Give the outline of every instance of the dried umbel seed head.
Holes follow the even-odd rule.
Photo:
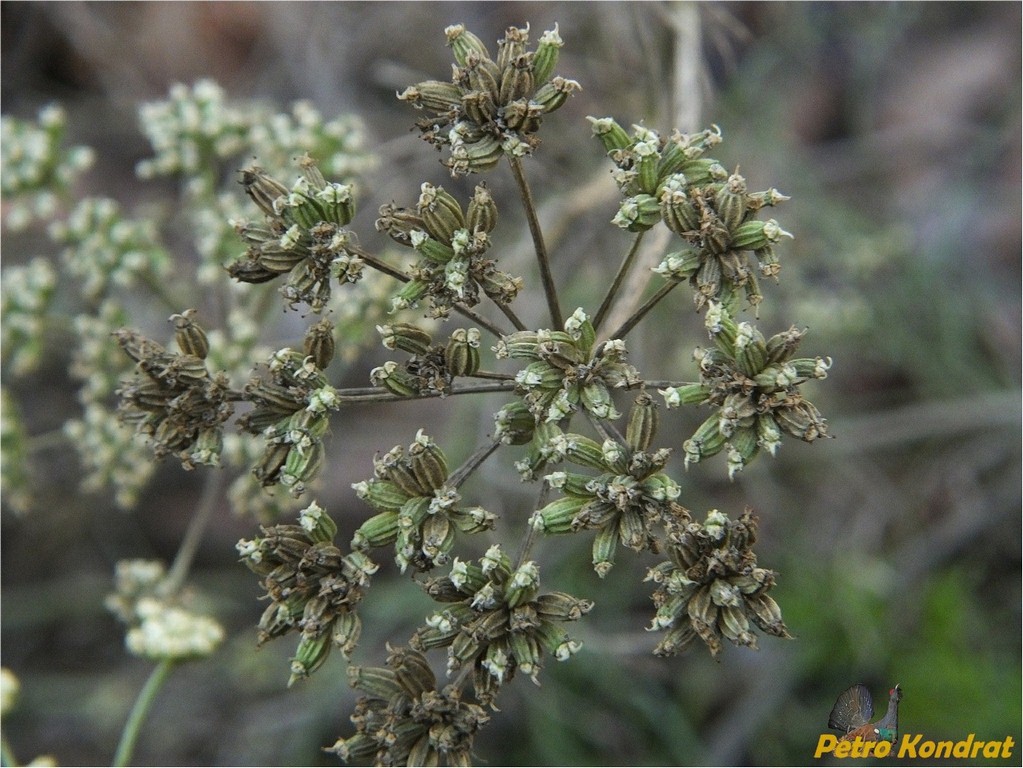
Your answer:
[[[415,123],[427,142],[450,149],[450,157],[444,161],[454,175],[490,170],[506,155],[521,156],[530,152],[540,142],[535,136],[544,115],[558,109],[579,86],[575,81],[553,76],[563,42],[556,26],[542,35],[535,51],[528,50],[529,28],[509,27],[499,43],[495,61],[478,37],[460,24],[447,27],[446,35],[456,61],[451,83],[428,80],[405,89],[397,98],[434,114]]]
[[[767,593],[775,583],[776,573],[758,567],[752,547],[756,539],[757,521],[748,508],[736,522],[713,509],[703,523],[673,524],[668,527],[668,560],[651,569],[645,579],[658,585],[653,598],[657,611],[649,630],[668,630],[655,650],[656,655],[673,655],[682,651],[697,637],[703,640],[715,658],[721,652],[723,637],[736,645],[757,648],[757,641],[752,629],[756,627],[769,634],[784,638],[790,637],[777,604]]]

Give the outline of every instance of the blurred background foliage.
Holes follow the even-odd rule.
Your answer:
[[[475,181],[451,183],[431,150],[405,129],[415,116],[392,96],[403,86],[450,71],[442,27],[461,21],[489,42],[528,21],[535,35],[557,22],[567,43],[558,70],[585,88],[543,126],[544,145],[526,167],[540,200],[565,307],[594,306],[630,239],[609,225],[617,194],[584,116],[606,115],[668,131],[678,114],[721,125],[726,140],[715,155],[740,167],[753,189],[774,186],[793,197],[776,216],[797,238],[783,247],[781,284],[765,285],[760,327],[769,334],[793,324],[811,328],[801,350],[835,357],[832,375],[811,392],[837,439],[808,446],[787,440],[776,459],[762,458],[729,484],[723,459],[678,472],[685,505],[698,514],[715,507],[734,515],[750,504],[761,517],[760,563],[782,573],[775,592],[796,641],[763,639],[759,653],[729,647],[718,664],[700,647],[680,659],[654,659],[643,559],[624,557],[600,584],[589,567],[588,542],[556,538],[537,550],[545,585],[598,599],[592,615],[573,629],[586,647],[571,663],[547,666],[541,690],[517,679],[477,742],[478,762],[491,765],[808,764],[838,692],[858,681],[867,684],[882,708],[886,689],[902,684],[901,730],[939,739],[1020,737],[1020,251],[1020,6],[1016,3],[700,3],[699,30],[674,26],[678,8],[656,3],[2,3],[2,112],[26,119],[54,100],[68,111],[68,142],[96,147],[98,160],[75,194],[105,194],[132,208],[144,202],[174,208],[173,185],[135,179],[134,164],[150,154],[135,117],[138,102],[165,97],[170,84],[212,77],[234,98],[263,98],[281,107],[308,98],[326,115],[359,113],[380,166],[364,179],[356,229],[372,242],[372,221],[381,202],[411,203],[424,179],[466,192]],[[22,680],[21,704],[4,722],[4,733],[21,760],[48,753],[62,764],[105,764],[149,665],[124,653],[121,629],[102,607],[116,560],[128,557],[172,558],[198,496],[202,475],[162,463],[136,511],[125,515],[101,494],[80,494],[76,455],[68,447],[41,444],[30,465],[36,492],[30,514],[3,513],[2,659]],[[339,656],[308,681],[286,690],[291,638],[255,650],[257,580],[236,562],[235,541],[254,534],[254,521],[232,517],[225,505],[201,550],[190,583],[228,628],[229,640],[215,658],[180,669],[161,695],[135,757],[140,764],[331,764],[318,749],[349,733],[352,698]],[[372,453],[410,440],[416,426],[426,426],[458,462],[487,432],[500,399],[471,403],[461,399],[344,412],[328,450],[332,470],[316,496],[349,535],[366,514],[349,485],[370,475]],[[691,347],[705,342],[701,321],[681,294],[630,337],[632,360],[647,376],[693,378]],[[391,571],[377,579],[364,606],[360,663],[381,663],[383,641],[403,642],[430,606]],[[32,378],[4,380],[32,435],[46,435],[75,413],[74,386],[65,373],[70,353],[57,346]],[[523,522],[533,500],[499,453],[465,491],[509,520]],[[504,170],[487,178],[502,208],[501,256],[530,270],[528,241]],[[679,92],[672,75],[680,45],[700,44],[699,87]],[[695,408],[662,414],[661,442],[677,447],[703,417]],[[4,239],[4,266],[47,252],[46,240]],[[383,352],[372,348],[338,374],[357,387]],[[540,318],[536,294],[519,315]],[[182,270],[195,257],[181,247]],[[514,543],[514,524],[499,532]]]

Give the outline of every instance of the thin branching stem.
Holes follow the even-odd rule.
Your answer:
[[[506,381],[514,381],[515,376],[512,374],[482,370],[479,370],[472,374],[467,374],[465,378],[475,378],[495,380]]]
[[[494,440],[489,443],[479,448],[457,469],[450,476],[448,482],[455,488],[460,487],[471,474],[502,444],[499,440]]]
[[[539,265],[541,278],[549,311],[555,328],[559,329],[563,328],[563,318],[559,304],[557,292],[551,272],[549,260],[531,191],[525,177],[520,158],[509,155],[509,164],[519,189]]]
[[[495,303],[505,316],[506,316],[516,329],[520,331],[529,329],[528,327],[516,314],[509,304],[494,301]]]
[[[149,711],[159,691],[165,683],[176,664],[175,659],[163,659],[156,667],[150,675],[134,704],[124,728],[113,761],[114,766],[125,766],[131,763],[135,745]]]
[[[527,532],[520,546],[519,552],[516,558],[515,565],[516,570],[526,562],[538,537],[538,529],[534,527],[531,521],[527,521]],[[535,506],[535,510],[540,510],[546,505],[550,487],[546,480],[543,480],[538,498]]]
[[[512,391],[516,385],[513,380],[502,380],[491,383],[470,385],[455,387],[444,393],[432,392],[408,395],[397,395],[376,387],[354,388],[338,390],[339,401],[342,405],[351,403],[364,402],[393,402],[409,400],[424,399],[446,396],[477,393],[500,392]]]
[[[675,282],[669,282],[664,285],[641,306],[608,337],[621,340],[656,304],[681,283]]]
[[[221,496],[226,482],[226,473],[215,469],[208,472],[201,497],[195,513],[192,518],[167,576],[160,588],[168,595],[172,595],[179,591],[187,576]]]
[[[634,262],[644,235],[645,230],[637,234],[628,253],[624,258],[593,320],[593,328],[598,332],[601,325],[611,307],[614,300]]]

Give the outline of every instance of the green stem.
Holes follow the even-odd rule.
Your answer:
[[[202,495],[195,513],[190,522],[171,568],[161,585],[161,591],[167,595],[173,595],[179,591],[186,578],[204,535],[219,501],[226,481],[225,471],[213,469],[207,476]]]
[[[527,330],[527,326],[523,322],[511,308],[510,305],[495,301],[495,303],[502,312],[511,322],[516,329],[517,330]]]
[[[532,524],[527,522],[528,528],[527,534],[523,540],[516,560],[515,568],[516,570],[525,563],[530,554],[533,547],[537,541],[538,531]],[[542,509],[546,505],[550,487],[544,480],[535,507],[536,510]]]
[[[644,235],[646,231],[641,231],[636,236],[629,251],[623,260],[613,281],[593,320],[593,327],[597,331],[605,318],[619,290],[634,262]]]
[[[364,402],[390,402],[433,398],[437,397],[464,394],[512,391],[515,386],[514,382],[502,380],[487,384],[470,385],[455,387],[446,393],[433,392],[409,395],[397,395],[377,387],[353,388],[339,390],[339,400],[341,404]]]
[[[563,329],[563,318],[559,304],[557,292],[550,269],[550,263],[529,185],[524,175],[520,158],[508,155],[509,164],[519,189],[538,261],[542,281],[550,315],[556,329]]]
[[[460,487],[471,474],[474,471],[501,445],[500,441],[492,441],[492,442],[479,448],[456,470],[449,476],[449,483],[455,488]]]
[[[677,282],[669,282],[664,285],[654,294],[608,337],[612,339],[622,339],[655,305],[676,287],[681,283]]]
[[[135,702],[125,726],[113,760],[113,765],[118,767],[130,764],[135,745],[143,725],[157,694],[169,676],[176,663],[175,659],[163,659],[151,674]]]
[[[467,375],[466,378],[475,378],[495,380],[506,381],[514,381],[515,376],[511,374],[496,372],[481,370],[479,370],[474,373]]]

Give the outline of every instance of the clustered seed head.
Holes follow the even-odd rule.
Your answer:
[[[535,562],[527,561],[515,568],[498,545],[493,545],[476,564],[455,559],[449,576],[432,579],[425,584],[426,591],[436,601],[447,604],[445,608],[428,617],[425,626],[417,630],[410,643],[417,650],[426,651],[432,648],[448,647],[448,673],[467,667],[472,669],[476,697],[481,703],[490,704],[501,685],[510,680],[518,669],[536,682],[545,651],[562,662],[578,651],[582,644],[570,639],[560,623],[579,619],[593,608],[593,602],[561,592],[540,594],[539,570]]]
[[[489,719],[489,714],[478,704],[463,701],[460,690],[454,684],[437,691],[436,678],[422,653],[408,648],[389,649],[386,667],[350,666],[347,671],[351,687],[365,694],[357,702],[351,720],[357,730],[353,736],[340,739],[324,751],[333,753],[346,762],[371,760],[376,765],[434,766],[439,765],[470,766],[474,735]]]
[[[375,479],[353,484],[358,495],[378,512],[356,531],[351,544],[353,550],[362,551],[394,544],[396,562],[403,573],[410,565],[417,571],[426,571],[448,562],[457,531],[470,534],[493,528],[497,516],[481,507],[462,507],[456,487],[450,483],[446,456],[433,439],[420,430],[407,450],[398,445],[374,460]]]
[[[662,471],[671,453],[670,449],[661,449],[652,453],[630,449],[610,439],[601,444],[583,435],[566,434],[555,439],[556,450],[570,462],[600,471],[600,476],[571,472],[559,471],[546,475],[547,484],[565,494],[534,513],[530,521],[534,528],[550,535],[591,529],[597,532],[592,549],[594,570],[602,578],[611,570],[618,543],[636,551],[657,550],[661,527],[668,522],[688,522],[688,512],[675,501],[681,493],[677,483]]]
[[[757,557],[751,549],[756,540],[757,520],[748,508],[736,522],[716,510],[709,512],[704,523],[678,521],[668,525],[667,560],[649,570],[646,579],[658,585],[652,597],[657,610],[649,631],[668,630],[654,651],[659,656],[674,655],[682,651],[697,637],[705,642],[713,656],[719,656],[722,637],[737,645],[757,648],[757,641],[751,623],[766,633],[784,638],[790,638],[777,604],[767,593],[775,583],[776,572],[757,567]]]
[[[451,384],[455,377],[472,375],[479,369],[481,332],[475,328],[460,328],[453,330],[446,344],[433,344],[432,335],[417,325],[406,323],[395,323],[376,327],[385,347],[411,353],[411,357],[402,362],[388,361],[370,371],[372,385],[383,387],[393,394],[404,397],[432,394],[438,394],[443,397],[451,391]]]
[[[208,347],[203,330],[191,319],[194,309],[171,318],[178,326],[176,337],[180,353],[168,352],[159,344],[130,329],[122,328],[113,334],[121,348],[137,364],[135,380],[124,382],[117,392],[121,399],[118,409],[120,420],[134,425],[137,433],[149,436],[156,457],[175,454],[186,470],[198,464],[218,466],[223,440],[223,424],[233,413],[228,379],[224,373],[211,374],[204,361]]]
[[[433,114],[416,122],[422,138],[438,148],[448,147],[451,155],[443,161],[453,175],[485,171],[495,167],[504,154],[518,157],[529,154],[540,142],[536,134],[544,115],[558,109],[579,86],[576,81],[553,75],[562,43],[557,27],[542,34],[535,51],[528,51],[528,28],[509,27],[498,45],[497,60],[492,59],[484,43],[462,24],[446,27],[445,32],[456,61],[450,82],[429,80],[407,88],[397,97]]]
[[[491,243],[489,234],[497,224],[497,208],[485,184],[478,185],[465,211],[455,198],[441,187],[424,182],[415,209],[398,207],[393,203],[382,205],[375,229],[387,234],[399,244],[413,248],[420,258],[407,270],[411,279],[392,299],[392,311],[415,307],[422,298],[430,298],[433,317],[446,317],[455,303],[469,308],[479,303],[481,293],[503,305],[509,304],[523,287],[522,279],[498,270],[494,259],[485,257]]]
[[[722,140],[717,126],[692,135],[674,132],[668,139],[643,126],[634,125],[632,137],[612,118],[590,118],[594,132],[617,167],[613,176],[626,198],[612,222],[632,232],[646,231],[660,221],[686,241],[686,248],[668,254],[654,271],[672,281],[690,281],[698,310],[712,300],[730,302],[742,292],[754,308],[762,299],[755,271],[751,267],[750,253],[754,254],[763,277],[776,277],[780,268],[773,246],[784,236],[792,237],[773,220],[759,221],[755,218],[760,209],[789,199],[774,189],[749,194],[745,180],[737,171],[730,175],[721,163],[705,154]]]
[[[237,234],[247,243],[246,253],[227,268],[230,275],[240,282],[263,283],[288,273],[288,280],[281,293],[291,308],[300,302],[307,304],[314,313],[321,313],[331,295],[331,279],[344,283],[356,283],[362,275],[363,261],[358,255],[357,240],[353,232],[345,228],[354,216],[355,206],[352,185],[327,182],[311,158],[304,156],[298,161],[302,174],[290,189],[257,166],[242,170],[242,183],[246,192],[265,216],[264,226],[242,221],[236,225]]]
[[[323,664],[333,646],[337,646],[347,659],[354,649],[361,631],[361,622],[355,611],[377,567],[364,553],[356,552],[344,555],[333,542],[338,529],[331,518],[315,502],[300,513],[299,524],[283,524],[261,528],[262,536],[251,540],[240,540],[237,546],[243,562],[262,579],[261,583],[270,602],[259,623],[259,644],[296,630],[302,635],[291,665],[291,683],[310,674]]]
[[[577,309],[565,323],[564,330],[519,331],[503,337],[493,349],[498,358],[519,358],[533,361],[516,374],[515,380],[524,403],[538,423],[559,421],[573,414],[580,407],[598,419],[615,419],[619,417],[610,394],[610,389],[631,387],[639,383],[638,370],[625,362],[626,350],[623,340],[612,339],[595,346],[595,329],[582,309]]]
[[[328,384],[326,376],[318,366],[313,355],[305,355],[293,349],[285,348],[271,354],[267,364],[269,380],[262,376],[253,376],[243,390],[245,398],[256,406],[238,419],[238,426],[249,433],[264,436],[266,443],[264,455],[252,472],[264,487],[280,484],[297,498],[304,492],[308,483],[318,474],[324,458],[323,437],[329,426],[329,412],[340,407],[338,391]]]
[[[714,303],[707,311],[706,326],[716,346],[708,349],[698,348],[694,355],[700,370],[701,382],[659,390],[669,409],[684,404],[709,403],[717,409],[683,445],[687,467],[728,447],[728,468],[730,477],[747,465],[763,447],[773,456],[784,433],[807,442],[828,436],[826,421],[815,406],[799,392],[799,386],[810,379],[825,379],[832,363],[831,358],[792,358],[805,332],[792,328],[767,339],[750,323],[736,323],[724,306]]]

